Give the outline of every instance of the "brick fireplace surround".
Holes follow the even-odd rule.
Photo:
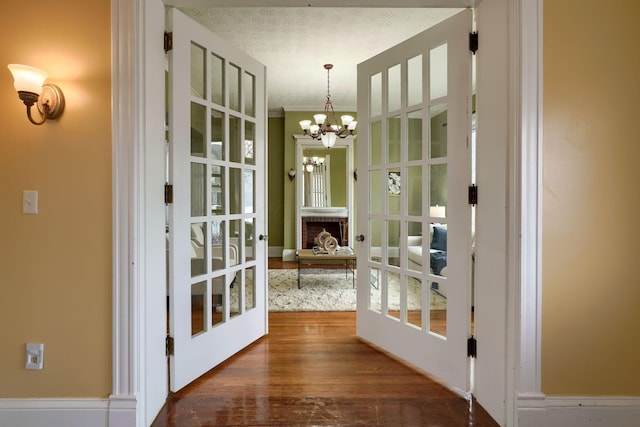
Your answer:
[[[337,239],[340,246],[348,246],[348,218],[344,217],[328,217],[324,216],[316,217],[310,216],[312,217],[302,217],[302,225],[301,229],[302,233],[302,249],[309,249],[313,248],[314,242],[314,238],[324,229]]]

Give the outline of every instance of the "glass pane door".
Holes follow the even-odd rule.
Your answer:
[[[170,241],[170,333],[174,339],[174,354],[170,360],[170,387],[174,392],[266,333],[266,243],[257,238],[257,232],[266,234],[265,184],[265,71],[264,66],[226,43],[176,10],[171,8],[170,13],[173,36],[173,50],[169,52],[170,134],[170,175],[174,188],[174,203],[169,207]]]
[[[466,344],[470,331],[470,206],[466,203],[467,187],[470,182],[470,149],[471,55],[465,43],[471,27],[471,12],[466,10],[444,22],[358,65],[358,117],[361,128],[358,137],[358,171],[367,171],[359,184],[359,206],[358,227],[365,240],[358,245],[358,334],[367,340],[444,380],[449,384],[466,391],[469,383],[469,365],[466,354]]]

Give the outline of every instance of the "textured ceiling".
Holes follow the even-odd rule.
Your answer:
[[[180,10],[227,41],[266,65],[267,69],[267,87],[269,110],[272,115],[281,113],[283,107],[288,109],[319,110],[323,108],[327,92],[327,72],[322,66],[327,63],[335,64],[330,76],[331,99],[336,110],[356,110],[356,80],[357,64],[420,32],[457,13],[461,9],[393,8],[365,8],[231,7],[184,7]]]

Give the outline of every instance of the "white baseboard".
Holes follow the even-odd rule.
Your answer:
[[[635,427],[640,426],[640,397],[576,397],[572,396],[554,397],[526,396],[519,396],[518,401],[518,427]]]
[[[36,426],[59,427],[136,427],[136,397],[112,397],[103,399],[97,398],[44,398],[22,399],[0,399],[0,426],[13,427],[29,427]]]
[[[282,246],[269,246],[268,249],[268,257],[272,258],[273,257],[280,257],[282,256],[283,248]]]
[[[285,261],[295,261],[296,259],[296,250],[294,249],[283,249],[282,254],[282,260]]]

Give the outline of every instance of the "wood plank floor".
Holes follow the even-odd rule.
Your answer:
[[[355,335],[355,312],[334,312],[330,313],[269,313],[270,333],[179,392],[171,395],[151,427],[196,426],[433,426],[460,426],[493,427],[497,425],[479,405],[470,403],[432,380],[357,339]]]

